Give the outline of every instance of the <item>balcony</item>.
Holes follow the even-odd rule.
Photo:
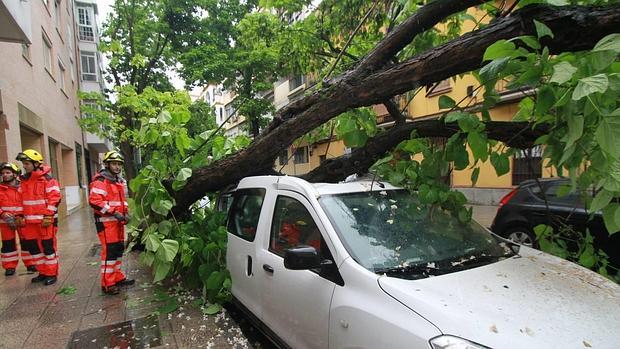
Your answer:
[[[26,44],[30,44],[32,39],[31,24],[31,2],[20,0],[0,0],[0,42],[13,42]]]
[[[104,139],[96,135],[89,132],[85,132],[86,137],[86,141],[88,148],[94,150],[99,153],[104,153],[112,149],[112,144],[108,139]]]

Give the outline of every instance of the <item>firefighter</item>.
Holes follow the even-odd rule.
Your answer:
[[[23,221],[23,213],[21,191],[17,178],[20,172],[17,166],[11,163],[1,163],[0,168],[2,179],[0,186],[0,234],[2,238],[2,248],[0,252],[0,260],[7,276],[15,275],[15,270],[18,263],[18,256],[16,240],[16,233]],[[25,251],[22,251],[22,258],[29,271],[36,271],[34,264],[28,253],[27,256]]]
[[[59,182],[51,176],[51,167],[43,164],[43,157],[37,150],[27,149],[17,155],[16,159],[22,162],[25,173],[21,177],[22,202],[25,224],[21,230],[23,237],[22,248],[27,250],[36,262],[36,268],[39,274],[30,281],[34,283],[41,282],[45,285],[51,285],[56,283],[59,269],[56,238],[58,217],[57,213],[61,198]]]
[[[96,229],[101,245],[101,283],[102,291],[106,294],[113,295],[118,294],[120,287],[133,285],[136,281],[126,278],[121,269],[124,250],[125,230],[124,226],[129,221],[127,201],[125,197],[126,181],[120,176],[124,160],[123,156],[114,150],[105,154],[103,160],[105,168],[95,175],[90,185],[89,202],[94,211]]]

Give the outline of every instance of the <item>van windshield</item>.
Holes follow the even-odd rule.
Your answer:
[[[514,255],[513,246],[492,234],[474,221],[465,224],[441,209],[422,205],[416,196],[405,190],[385,190],[331,195],[322,196],[319,200],[341,240],[352,257],[365,268],[376,273],[384,273],[399,277],[413,279],[448,273],[491,263]]]

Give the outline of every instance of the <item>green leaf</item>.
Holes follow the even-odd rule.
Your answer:
[[[579,257],[578,263],[582,266],[586,268],[591,268],[596,263],[596,259],[592,245],[588,245],[583,251]]]
[[[145,245],[148,251],[156,252],[159,248],[161,246],[161,242],[156,235],[157,234],[147,234],[145,238]]]
[[[226,277],[225,273],[219,272],[220,271],[216,271],[210,274],[208,278],[206,284],[206,288],[209,290],[216,290],[221,288]]]
[[[510,61],[511,57],[504,57],[495,59],[480,69],[479,73],[482,80],[486,82],[495,78],[499,72],[503,70],[506,66],[509,61]]]
[[[365,131],[361,131],[356,129],[355,131],[345,133],[341,136],[346,146],[349,147],[353,148],[358,147],[363,147],[368,139],[368,136]]]
[[[529,47],[535,50],[540,50],[541,46],[536,37],[527,35],[529,36],[522,36],[515,38],[519,40],[520,40],[524,43]],[[513,41],[513,39],[510,40]]]
[[[592,51],[605,51],[610,50],[620,54],[620,33],[615,33],[606,36],[600,40],[595,46]]]
[[[472,151],[475,160],[479,160],[486,161],[488,157],[488,153],[487,140],[485,136],[479,132],[469,132],[467,137],[468,143]]]
[[[172,119],[171,115],[168,111],[164,110],[158,115],[157,119],[157,123],[167,123],[171,121]]]
[[[500,40],[489,46],[486,50],[483,57],[483,61],[487,61],[494,60],[498,58],[508,57],[512,57],[513,53],[514,53],[516,48],[515,44],[506,40]]]
[[[179,242],[175,240],[168,239],[164,239],[161,243],[161,248],[156,252],[161,253],[162,258],[167,262],[172,262],[174,259],[178,251],[179,247]]]
[[[553,88],[547,85],[540,88],[536,100],[536,105],[535,110],[537,115],[543,115],[555,104],[556,100]]]
[[[475,186],[478,180],[480,172],[480,167],[476,167],[472,172],[471,177],[472,186]]]
[[[610,203],[613,198],[613,193],[609,191],[602,189],[597,193],[592,202],[589,208],[590,212],[595,212],[600,210],[605,207]]]
[[[603,217],[605,225],[610,235],[620,231],[620,204],[612,203],[603,209]]]
[[[71,295],[75,294],[77,289],[75,287],[71,286],[66,286],[61,288],[56,292],[56,293],[60,295]]]
[[[441,95],[438,100],[439,109],[447,109],[452,108],[456,106],[456,102],[453,99],[446,95]]]
[[[582,136],[583,134],[584,119],[582,115],[569,114],[567,117],[568,129],[568,133],[566,139],[566,147],[570,146]]]
[[[209,315],[213,315],[218,313],[222,310],[222,306],[221,305],[216,303],[217,304],[211,304],[203,310],[204,314]]]
[[[620,158],[620,109],[618,109],[609,115],[604,117],[598,127],[595,133],[595,139],[603,150],[612,156],[617,159]]]
[[[543,23],[536,20],[533,20],[536,28],[537,36],[540,39],[546,36],[549,36],[550,38],[554,38],[554,35],[549,27]]]
[[[498,177],[503,175],[509,172],[510,170],[510,162],[508,156],[505,154],[491,153],[490,160],[496,171],[496,173]]]
[[[176,177],[176,180],[179,181],[185,181],[192,176],[192,169],[188,168],[182,168],[178,173]]]
[[[167,302],[163,305],[158,307],[157,309],[160,314],[167,314],[176,311],[179,307],[179,302],[175,299],[173,298]]]
[[[573,76],[578,69],[567,62],[563,61],[553,66],[553,73],[550,82],[561,84],[570,81]]]
[[[444,121],[446,123],[454,122],[459,120],[462,118],[469,117],[471,114],[464,112],[450,112],[445,116]]]
[[[155,273],[153,282],[158,282],[164,279],[168,274],[171,268],[171,264],[167,262],[157,262],[156,260],[155,267]]]
[[[458,119],[458,124],[460,129],[465,132],[477,132],[481,124],[480,120],[475,116],[470,114],[468,115]]]
[[[151,209],[155,212],[165,217],[173,206],[173,203],[169,200],[155,200],[151,205]]]
[[[598,74],[596,75],[580,79],[577,86],[573,92],[572,99],[576,101],[591,94],[598,92],[603,93],[607,90],[608,86],[608,77],[604,74]]]
[[[532,116],[534,111],[534,107],[535,105],[534,100],[530,97],[525,97],[527,98],[523,98],[519,103],[519,106],[518,111],[513,118],[513,121],[524,121],[529,120]]]

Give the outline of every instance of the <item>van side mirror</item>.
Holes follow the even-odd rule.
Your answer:
[[[284,265],[286,269],[295,270],[305,270],[317,268],[321,267],[321,260],[318,253],[314,247],[308,246],[300,246],[289,249],[285,251],[284,260]]]

